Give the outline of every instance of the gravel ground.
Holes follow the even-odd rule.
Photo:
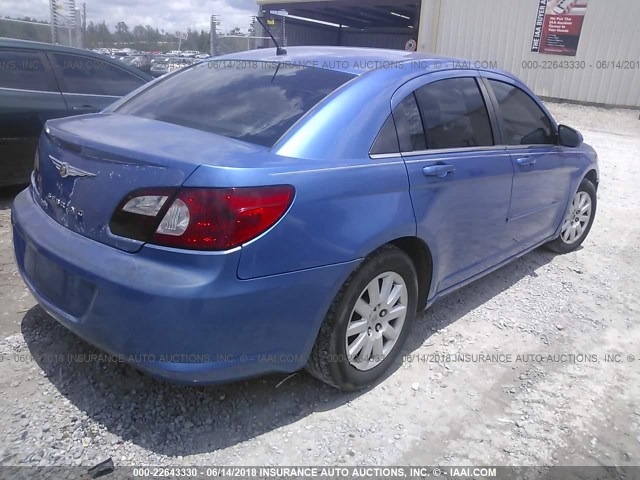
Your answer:
[[[22,281],[15,265],[11,236],[10,209],[13,197],[23,188],[0,188],[0,339],[20,331],[20,325],[25,314],[35,303]]]
[[[602,176],[597,217],[590,236],[579,251],[559,257],[541,248],[436,303],[417,324],[405,352],[407,356],[384,381],[368,391],[343,395],[301,373],[289,377],[278,375],[221,386],[182,388],[152,380],[125,365],[104,361],[79,361],[101,353],[70,334],[35,305],[15,271],[11,249],[9,209],[14,190],[0,193],[0,355],[0,465],[87,465],[112,457],[116,465],[354,465],[427,464],[568,465],[640,465],[640,290],[637,273],[640,269],[639,177],[640,127],[638,112],[554,104],[548,105],[559,120],[579,128],[599,153]],[[446,354],[474,354],[470,361],[455,361]]]

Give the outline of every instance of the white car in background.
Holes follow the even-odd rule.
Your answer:
[[[198,61],[194,58],[176,58],[178,59],[173,59],[168,62],[167,73],[170,73],[192,65]]]

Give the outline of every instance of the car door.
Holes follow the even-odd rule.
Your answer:
[[[22,49],[13,49],[1,48],[0,53],[0,185],[8,185],[28,182],[33,165],[38,139],[46,120],[67,115],[67,108],[47,60],[41,52]]]
[[[457,70],[429,74],[406,84],[394,95],[393,104],[397,104],[393,112],[402,153],[408,171],[412,200],[417,223],[417,234],[427,242],[434,258],[433,284],[437,291],[442,291],[474,276],[506,258],[505,249],[508,244],[505,238],[506,219],[510,200],[513,169],[509,154],[494,135],[496,127],[492,106],[487,102],[476,71]]]
[[[563,148],[557,144],[556,125],[540,104],[528,92],[505,77],[489,73],[485,81],[489,93],[493,98],[503,141],[510,153],[514,169],[514,177],[511,203],[508,214],[507,233],[513,244],[513,250],[521,250],[534,245],[553,235],[563,217],[568,200],[569,187],[571,180],[571,170],[563,155]]]
[[[65,100],[69,109],[72,114],[78,114],[98,112],[102,110],[118,99],[144,84],[145,80],[122,68],[109,62],[93,57],[74,54],[55,52],[47,52],[53,66]]]

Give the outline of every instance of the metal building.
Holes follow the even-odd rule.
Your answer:
[[[280,36],[282,32],[282,22],[284,21],[286,44],[291,45],[303,45],[362,46],[384,48],[404,49],[411,40],[416,41],[420,15],[420,0],[283,0],[279,1],[265,0],[258,0],[262,15],[271,21],[273,28]],[[270,13],[272,12],[287,12],[286,16]]]
[[[635,0],[364,0],[257,0],[261,14],[270,19],[289,45],[339,45],[380,47],[402,49],[417,46],[417,50],[485,62],[516,74],[540,96],[590,103],[623,106],[640,107],[640,2]],[[575,50],[567,55],[533,52],[532,44],[545,7],[549,9],[574,8],[584,16],[580,19],[581,31],[573,37]],[[286,16],[270,14],[279,11]]]

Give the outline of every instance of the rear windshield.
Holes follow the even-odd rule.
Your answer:
[[[241,61],[206,61],[191,69],[162,81],[117,108],[116,113],[138,116],[193,128],[260,145],[272,147],[287,130],[307,112],[329,94],[355,76],[330,70],[269,62]]]

